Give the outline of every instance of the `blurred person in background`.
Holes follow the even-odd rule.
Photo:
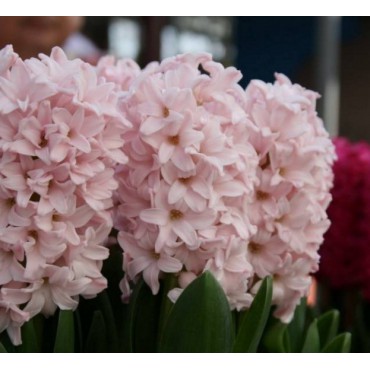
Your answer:
[[[18,17],[8,16],[0,16],[0,49],[8,44],[12,44],[15,52],[19,54],[23,59],[35,57],[40,53],[50,54],[51,49],[55,46],[59,46],[63,48],[66,53],[70,58],[74,58],[78,57],[90,63],[96,63],[102,53],[91,41],[80,33],[84,23],[84,17],[76,16],[22,16]]]

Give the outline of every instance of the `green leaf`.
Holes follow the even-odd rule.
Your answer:
[[[319,332],[321,348],[324,348],[336,335],[338,331],[339,323],[339,310],[332,310],[327,312],[320,316],[317,320],[317,327]]]
[[[271,277],[264,278],[264,280],[249,310],[245,314],[242,320],[239,331],[236,338],[233,349],[233,352],[256,352],[268,318],[271,306],[272,292],[272,281]]]
[[[277,322],[269,328],[265,334],[263,338],[263,343],[266,350],[271,353],[282,353],[291,352],[290,346],[290,342],[289,333],[287,329],[287,325],[280,322]]]
[[[210,272],[206,272],[193,281],[183,292],[178,299],[171,311],[164,329],[162,340],[159,347],[159,352],[184,352],[188,353],[213,352],[231,352],[234,337],[234,333],[230,308],[226,297],[221,287]]]
[[[107,349],[110,352],[117,352],[119,347],[118,340],[118,336],[113,310],[107,292],[103,291],[105,292],[100,293],[98,297],[100,305],[104,318],[109,335],[107,338],[108,342],[107,345],[108,345]]]
[[[134,343],[135,323],[137,311],[137,307],[139,306],[139,298],[141,290],[144,287],[145,283],[141,278],[135,286],[131,295],[127,310],[127,324],[124,328],[124,336],[123,340],[124,344],[123,345],[125,352],[134,352]]]
[[[5,348],[1,342],[0,343],[0,353],[7,353],[6,349]]]
[[[307,306],[305,298],[302,298],[300,304],[296,307],[293,319],[288,325],[289,339],[290,337],[291,351],[294,352],[300,352],[302,348],[303,343],[305,326],[306,318],[306,310]]]
[[[0,342],[8,354],[9,353],[17,353],[18,351],[18,347],[20,346],[14,346],[11,341],[7,332],[6,331],[2,331],[4,332],[0,333]]]
[[[301,352],[304,353],[316,353],[320,351],[320,340],[319,333],[317,325],[317,319],[315,319],[310,325],[308,328]]]
[[[160,343],[163,333],[164,328],[170,313],[174,305],[168,297],[168,292],[177,286],[177,277],[173,274],[166,274],[166,275],[162,282],[160,291],[161,297],[161,303],[159,316],[158,331],[158,343]]]
[[[331,340],[327,346],[322,350],[322,352],[327,353],[346,353],[350,352],[351,346],[351,334],[349,333],[342,333],[337,336]]]
[[[147,286],[143,280],[140,280],[134,289],[128,308],[128,331],[127,336],[128,346],[128,351],[133,352],[155,352],[157,348],[157,343],[158,327],[161,298],[160,294],[156,295],[152,294],[151,289]]]
[[[54,353],[70,353],[74,352],[74,320],[73,311],[69,310],[60,310],[59,313],[58,323],[55,342],[54,347]]]
[[[35,329],[34,322],[32,318],[31,320],[25,323],[22,328],[22,344],[19,348],[19,352],[28,353],[36,353],[41,352],[41,344]]]
[[[93,317],[89,332],[86,341],[86,352],[93,353],[106,353],[108,349],[107,336],[107,329],[102,312],[100,311],[94,311]]]
[[[74,311],[75,334],[75,353],[79,353],[83,351],[84,342],[82,324],[81,320],[80,311],[81,307],[78,308],[78,309]]]

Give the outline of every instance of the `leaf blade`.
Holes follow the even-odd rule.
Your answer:
[[[206,272],[191,283],[184,291],[178,299],[171,311],[164,329],[162,340],[159,347],[159,352],[185,352],[190,353],[231,352],[234,335],[230,308],[226,297],[222,289],[216,280],[210,272]]]
[[[59,312],[58,323],[55,342],[54,347],[54,353],[74,353],[74,318],[72,310],[60,310]]]
[[[319,331],[320,341],[321,347],[324,348],[336,335],[338,331],[339,325],[339,310],[330,310],[319,317],[317,321],[317,326]]]
[[[36,332],[33,319],[31,319],[23,325],[22,330],[22,343],[20,347],[18,348],[19,352],[26,353],[35,353],[40,352],[41,349],[39,345],[39,341]]]
[[[103,315],[101,311],[94,311],[92,321],[88,335],[86,341],[86,352],[95,353],[106,353],[108,348],[107,344],[107,329]]]
[[[271,277],[264,278],[264,280],[250,308],[244,316],[232,351],[241,353],[244,352],[251,353],[256,352],[257,348],[262,336],[264,328],[265,328],[271,307],[272,293],[272,281]]]
[[[271,326],[263,336],[263,344],[266,350],[270,353],[286,353],[291,351],[289,346],[290,342],[289,333],[287,329],[287,325],[281,322],[277,322]]]
[[[315,319],[310,325],[308,328],[301,352],[304,353],[316,353],[320,351],[320,340],[319,333],[317,325],[317,319]]]
[[[289,334],[291,348],[292,352],[300,352],[303,346],[304,334],[306,320],[307,306],[306,299],[302,297],[300,304],[296,307],[293,319],[288,325],[287,329]]]
[[[9,353],[7,351],[1,342],[0,343],[0,353]]]
[[[350,352],[351,346],[351,334],[346,332],[346,333],[339,334],[339,335],[332,339],[332,341],[321,351],[324,353],[346,353]]]

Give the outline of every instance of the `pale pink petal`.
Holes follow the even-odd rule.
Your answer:
[[[171,225],[165,225],[167,226],[160,227],[159,233],[157,238],[155,242],[155,252],[158,254],[167,243],[170,245],[176,240],[177,236],[172,230]]]
[[[191,224],[193,228],[197,229],[204,229],[212,225],[214,221],[215,221],[217,216],[217,212],[213,209],[207,209],[200,213],[193,213],[185,220]]]
[[[75,246],[79,245],[80,241],[80,238],[76,231],[75,227],[76,226],[69,222],[66,222],[65,225],[66,227],[64,236],[68,242]]]
[[[199,243],[196,232],[195,231],[192,225],[184,220],[180,220],[182,221],[174,222],[172,224],[172,228],[175,234],[181,238],[188,246],[196,248],[197,247]]]
[[[78,301],[69,296],[67,292],[62,289],[58,287],[53,287],[51,291],[52,296],[54,301],[58,306],[60,309],[65,310],[73,310],[77,307],[78,303]]]
[[[130,261],[127,267],[127,271],[130,277],[133,278],[138,274],[146,269],[152,264],[154,263],[154,260],[149,258],[146,256],[142,256],[134,259],[135,260]]]
[[[152,209],[147,209],[140,212],[140,219],[146,222],[162,226],[166,225],[168,223],[169,217],[168,212],[162,209],[150,208]]]
[[[50,191],[49,203],[54,207],[56,211],[62,214],[63,214],[67,213],[69,204],[68,204],[65,193],[60,189],[59,189],[55,187]]]
[[[235,256],[233,257],[228,259],[225,264],[224,268],[231,272],[238,273],[248,271],[252,270],[251,269],[251,265],[241,258],[240,257],[242,256]]]
[[[169,256],[165,254],[161,254],[161,255],[158,261],[158,266],[160,270],[169,273],[179,272],[182,268],[182,263],[177,259]]]
[[[31,222],[29,215],[25,214],[24,216],[21,214],[17,213],[15,207],[12,207],[9,213],[8,218],[10,224],[14,226],[28,226],[32,223]]]
[[[140,132],[145,135],[150,135],[160,130],[165,127],[169,123],[163,118],[149,117],[141,124],[140,128]]]
[[[171,186],[168,195],[168,201],[170,204],[174,204],[175,203],[182,198],[183,198],[187,190],[186,186],[182,183],[179,181],[175,181]]]
[[[193,190],[204,198],[210,198],[210,193],[211,195],[210,188],[210,187],[204,179],[197,177],[190,185]]]
[[[83,152],[88,153],[91,151],[91,147],[89,141],[82,135],[76,133],[75,135],[74,133],[70,139],[71,144]]]
[[[95,246],[90,246],[84,250],[84,256],[85,256],[90,259],[99,261],[107,259],[109,255],[109,249],[105,247],[97,245]]]
[[[77,208],[73,215],[68,218],[69,221],[77,228],[79,228],[85,225],[93,216],[95,212],[88,206],[84,205],[78,208]]]
[[[63,161],[66,157],[68,153],[70,147],[64,142],[60,142],[52,147],[50,151],[50,159],[55,162],[59,162]]]
[[[160,285],[159,284],[158,276],[159,278],[159,270],[155,263],[153,265],[146,269],[143,273],[143,277],[145,281],[150,287],[154,296],[155,295],[159,292]]]
[[[185,201],[190,208],[195,212],[200,212],[204,211],[207,205],[207,203],[205,199],[196,193],[194,192],[189,192],[184,196]]]
[[[25,179],[22,175],[17,175],[15,174],[10,177],[1,179],[1,184],[6,188],[17,191],[25,190],[27,187],[27,185]]]
[[[236,180],[232,181],[230,181],[217,184],[217,191],[220,195],[225,196],[236,197],[241,195],[246,192],[245,187],[246,186],[242,183]]]
[[[175,150],[175,146],[165,141],[161,144],[158,154],[159,159],[162,164],[166,163],[171,157],[173,154]]]
[[[172,156],[171,159],[174,165],[179,169],[186,172],[193,170],[195,167],[195,165],[190,154],[185,153],[183,149],[181,148],[176,148],[178,149],[174,151]]]
[[[181,133],[181,144],[184,148],[185,147],[201,142],[204,138],[204,134],[202,132],[194,130],[185,130],[185,131]]]

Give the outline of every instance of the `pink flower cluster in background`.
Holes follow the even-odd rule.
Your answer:
[[[315,110],[317,94],[292,83],[284,76],[278,75],[274,85],[253,80],[245,91],[237,84],[242,75],[236,69],[223,67],[206,54],[176,56],[165,60],[160,64],[151,64],[133,79],[131,85],[121,96],[120,106],[125,116],[134,125],[125,135],[124,151],[129,159],[128,163],[117,168],[119,188],[116,194],[116,206],[115,226],[119,231],[118,240],[123,250],[125,276],[121,283],[124,299],[130,295],[130,283],[142,275],[154,294],[158,293],[162,272],[178,275],[178,287],[170,291],[170,299],[175,300],[192,280],[206,270],[210,270],[222,286],[229,300],[231,308],[239,310],[249,307],[263,278],[270,275],[274,278],[273,303],[277,305],[275,315],[285,322],[289,321],[300,298],[307,294],[311,281],[310,274],[318,269],[318,248],[329,225],[325,211],[331,199],[332,174],[331,167],[335,156],[333,146]]]
[[[9,46],[0,51],[0,332],[6,329],[15,345],[21,343],[20,328],[23,323],[40,312],[47,316],[53,314],[57,307],[64,309],[75,309],[78,303],[78,296],[93,297],[107,287],[107,282],[101,273],[102,261],[108,257],[108,249],[103,245],[112,227],[112,219],[109,210],[112,205],[112,192],[118,187],[114,175],[115,163],[127,163],[127,158],[122,151],[124,130],[130,125],[117,110],[117,95],[114,91],[115,85],[98,77],[96,69],[80,60],[69,61],[61,49],[54,48],[50,57],[43,55],[38,59],[21,60]]]
[[[321,257],[321,263],[318,277],[324,284],[335,289],[360,289],[368,300],[370,297],[370,197],[369,193],[370,185],[370,145],[364,142],[352,143],[344,138],[335,138],[334,142],[338,158],[333,168],[335,177],[334,186],[332,190],[333,200],[328,209],[328,215],[331,221],[331,226],[325,236],[324,242],[320,251]]]

